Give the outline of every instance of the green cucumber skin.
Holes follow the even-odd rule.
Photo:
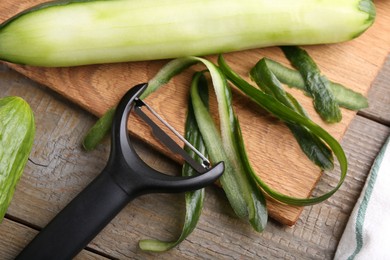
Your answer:
[[[281,46],[283,52],[292,65],[300,72],[305,83],[305,90],[313,99],[314,108],[324,121],[328,123],[333,123],[340,122],[342,118],[341,111],[333,93],[330,88],[330,81],[323,75],[315,62],[304,49],[294,46]]]
[[[368,107],[368,102],[367,98],[360,93],[356,92],[351,89],[344,86],[338,83],[330,82],[329,86],[335,98],[337,103],[341,106],[350,110],[360,110]],[[290,87],[296,88],[301,90],[305,90],[304,80],[299,72],[294,69],[291,69],[275,61],[265,58],[267,64],[271,70],[280,81]]]
[[[255,81],[259,88],[263,90],[264,92],[273,96],[282,104],[305,117],[309,118],[305,110],[295,98],[287,92],[285,92],[276,76],[271,71],[268,66],[267,60],[263,57],[250,72],[251,78]],[[332,152],[322,140],[312,133],[306,128],[300,125],[286,122],[286,124],[295,137],[302,150],[307,156],[312,161],[322,169],[327,171],[334,168]]]
[[[2,220],[10,203],[16,186],[22,174],[33,144],[35,133],[35,128],[34,117],[30,107],[21,97],[5,97],[0,99],[0,221]]]
[[[194,55],[214,54],[277,45],[299,45],[332,43],[350,40],[361,34],[374,22],[375,8],[370,0],[330,0],[326,1],[300,0],[293,1],[289,0],[194,0],[190,1],[174,0],[162,0],[158,2],[151,0],[136,1],[132,0],[71,0],[46,3],[22,12],[0,25],[0,59],[21,64],[54,67],[145,60],[163,59]]]

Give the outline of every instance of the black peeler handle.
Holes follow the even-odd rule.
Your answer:
[[[189,191],[202,188],[215,182],[222,174],[224,170],[224,162],[219,162],[200,175],[189,177],[182,177],[166,175],[153,169],[140,159],[133,147],[128,132],[128,118],[130,111],[135,106],[135,101],[148,84],[140,84],[129,90],[120,101],[117,107],[112,128],[112,137],[110,157],[107,165],[103,171],[46,226],[19,255],[16,259],[52,260],[71,259],[77,254],[135,197],[143,194],[165,192],[173,193]]]
[[[17,259],[54,259],[58,260],[63,259],[71,259],[89,243],[134,197],[123,191],[114,181],[111,175],[105,170],[100,174],[50,222],[18,256]]]

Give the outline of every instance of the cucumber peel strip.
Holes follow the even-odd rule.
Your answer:
[[[173,60],[166,65],[158,72],[154,78],[149,81],[149,86],[141,97],[144,98],[169,81],[169,79],[186,68],[197,63],[202,63],[210,73],[217,99],[220,122],[220,126],[221,136],[218,131],[212,121],[208,112],[197,97],[195,91],[191,91],[194,96],[192,99],[194,110],[198,125],[207,148],[207,150],[212,161],[224,161],[225,165],[225,170],[220,180],[231,206],[239,218],[247,218],[254,229],[260,232],[264,229],[268,218],[268,214],[265,205],[265,198],[259,189],[245,171],[236,141],[237,121],[231,102],[231,94],[225,77],[218,67],[206,59],[191,56]]]
[[[246,165],[239,153],[241,150],[236,141],[237,131],[239,127],[231,105],[231,94],[224,76],[214,64],[204,59],[196,57],[188,57],[173,60],[166,65],[158,72],[154,78],[149,81],[149,85],[141,97],[144,98],[168,82],[174,76],[190,66],[200,62],[204,64],[210,72],[215,92],[216,92],[221,123],[221,129],[222,135],[220,135],[207,108],[201,98],[197,89],[197,76],[195,76],[191,89],[191,97],[197,124],[201,133],[210,157],[212,161],[224,161],[225,165],[225,171],[220,180],[223,188],[234,211],[241,218],[247,218],[252,226],[256,231],[260,232],[265,228],[268,218],[267,210],[265,205],[266,201],[261,191],[253,180],[246,172]],[[149,251],[165,251],[181,242],[192,231],[193,225],[197,220],[198,216],[194,215],[191,220],[191,214],[186,214],[184,227],[182,233],[176,242],[167,242],[149,239],[145,240],[141,240],[139,244],[141,249]],[[192,206],[187,204],[186,208],[187,210]]]
[[[94,150],[104,137],[108,135],[111,128],[112,123],[115,113],[115,108],[110,108],[110,109],[106,111],[104,115],[98,119],[96,123],[90,128],[85,137],[83,140],[82,144],[85,150],[88,151]]]
[[[336,101],[334,96],[329,87],[330,83],[328,79],[323,75],[321,73],[318,67],[314,61],[305,50],[296,46],[282,46],[281,48],[283,52],[292,65],[300,72],[304,81],[304,86],[306,93],[310,95],[313,99],[313,104],[316,111],[325,122],[332,123],[341,122],[342,116],[338,103]]]
[[[145,251],[162,252],[169,250],[178,245],[190,235],[196,226],[200,217],[203,206],[205,194],[205,188],[194,191],[185,193],[186,211],[184,222],[180,236],[176,241],[164,241],[152,239],[146,239],[139,241],[140,248]],[[193,107],[191,102],[189,102],[187,117],[185,125],[185,139],[189,141],[196,149],[206,156],[206,149],[195,118]],[[201,86],[203,91],[198,94],[207,94],[201,96],[204,104],[208,104],[208,88],[206,79],[203,77],[202,73],[199,72],[194,74],[192,83]],[[185,162],[182,169],[182,176],[192,176],[197,173]],[[184,148],[189,155],[199,162],[203,160],[197,156],[194,151],[186,146],[185,148]]]
[[[222,71],[231,82],[257,104],[280,119],[285,122],[302,125],[323,140],[331,149],[339,162],[340,170],[341,171],[339,180],[335,187],[326,193],[316,197],[304,198],[299,198],[283,194],[273,189],[264,182],[253,170],[249,172],[256,181],[259,186],[271,197],[277,201],[291,205],[302,206],[312,205],[324,201],[333,195],[341,186],[346,176],[348,168],[348,163],[344,151],[338,141],[331,136],[328,132],[309,119],[294,111],[279,102],[273,97],[252,86],[232,70],[227,64],[221,54],[218,59],[218,63]],[[240,146],[242,155],[245,151],[241,143]]]
[[[296,112],[308,118],[309,117],[305,110],[293,96],[284,91],[279,80],[277,78],[270,70],[267,65],[266,60],[263,58],[251,69],[250,74],[251,77],[260,89],[266,93],[276,98],[277,100]],[[334,165],[332,152],[320,138],[312,133],[306,128],[297,124],[286,123],[286,126],[290,129],[301,148],[301,149],[311,161],[317,165],[322,169],[333,169]]]
[[[358,110],[363,109],[368,107],[368,102],[367,98],[360,93],[354,91],[338,83],[330,81],[329,87],[334,96],[337,103],[342,107],[346,108],[350,110]],[[269,68],[279,81],[286,85],[290,87],[299,89],[305,91],[304,81],[302,76],[297,70],[291,69],[287,67],[276,61],[272,60],[268,58],[264,58]]]

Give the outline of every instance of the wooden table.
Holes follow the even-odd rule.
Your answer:
[[[318,205],[306,207],[295,226],[291,227],[282,226],[271,220],[264,232],[260,234],[253,231],[250,226],[235,217],[221,190],[215,187],[208,188],[203,213],[197,228],[186,241],[176,248],[166,253],[156,254],[142,252],[138,247],[138,240],[145,238],[175,239],[180,232],[184,210],[183,195],[146,195],[137,199],[130,204],[99,234],[77,258],[82,259],[154,259],[246,259],[251,258],[280,259],[328,259],[332,258],[349,216],[362,188],[374,158],[390,132],[390,57],[388,57],[381,71],[374,82],[369,95],[370,108],[359,112],[348,129],[342,141],[349,163],[349,173],[342,188],[330,199]],[[5,219],[0,225],[0,259],[11,259],[78,193],[97,175],[104,166],[109,152],[108,140],[92,152],[86,152],[79,146],[83,137],[96,118],[63,98],[51,90],[28,79],[1,63],[0,68],[0,96],[13,95],[21,96],[29,102],[35,114],[37,128],[35,144],[24,174],[19,183]],[[142,143],[138,143],[139,151],[150,164],[167,171],[179,172],[179,166]],[[328,183],[336,183],[339,173],[335,171],[323,177],[313,195],[329,189]]]
[[[197,228],[190,237],[177,248],[163,254],[154,254],[142,252],[137,245],[137,241],[144,238],[174,239],[179,233],[183,214],[183,195],[147,195],[139,198],[125,208],[89,245],[78,257],[78,259],[102,259],[107,258],[130,259],[161,258],[165,259],[224,258],[253,258],[328,259],[332,258],[351,211],[363,186],[373,160],[390,131],[390,56],[377,77],[369,94],[370,108],[359,112],[353,121],[342,141],[349,161],[349,173],[343,186],[333,197],[321,204],[305,208],[297,224],[293,227],[284,227],[271,220],[263,233],[259,234],[253,231],[249,225],[236,218],[229,207],[223,194],[218,188],[208,187],[204,211]],[[104,166],[109,150],[108,141],[93,152],[86,152],[79,146],[83,137],[96,118],[63,98],[49,89],[32,81],[12,70],[3,64],[0,68],[0,96],[17,95],[27,99],[35,113],[37,128],[36,139],[31,158],[19,183],[5,219],[0,226],[0,259],[12,259],[55,214],[62,208],[96,176]],[[160,169],[178,172],[180,166],[140,143],[138,147],[146,160]],[[338,172],[336,171],[322,179],[314,193],[328,189],[328,183],[337,181]]]

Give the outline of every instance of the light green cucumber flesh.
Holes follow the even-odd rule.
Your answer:
[[[239,0],[193,0],[189,1],[175,0],[163,0],[159,1],[147,0],[138,1],[132,0],[75,0],[45,4],[16,16],[0,26],[0,59],[16,63],[41,66],[69,66],[104,63],[172,58],[193,55],[202,55],[227,52],[276,45],[299,45],[340,42],[349,40],[361,34],[372,24],[375,16],[374,4],[367,0],[330,0],[326,1],[304,0]]]
[[[0,222],[5,214],[13,196],[16,184],[17,184],[22,174],[33,144],[35,132],[35,126],[33,114],[30,107],[22,98],[16,97],[5,97],[0,99],[0,184]]]

